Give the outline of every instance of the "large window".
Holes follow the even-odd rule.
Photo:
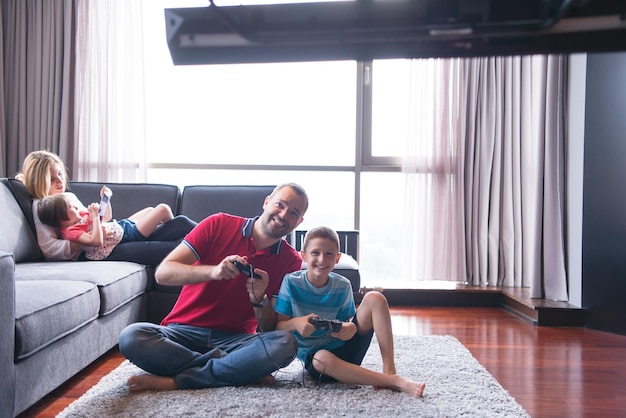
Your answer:
[[[147,126],[149,138],[165,137],[175,142],[175,147],[150,147],[149,161],[194,164],[355,166],[355,132],[356,62],[324,62],[319,63],[304,63],[184,66],[163,65],[160,71],[148,72],[146,82],[159,88],[147,88],[147,102],[151,123]]]
[[[360,263],[363,286],[388,286],[393,281],[401,278],[396,256],[401,242],[403,178],[398,157],[404,152],[408,115],[406,61],[400,60],[364,63],[350,62],[327,62],[194,66],[173,66],[167,49],[163,25],[149,23],[162,21],[162,3],[146,12],[146,30],[154,32],[146,38],[153,40],[145,52],[146,66],[148,157],[148,181],[178,184],[182,186],[194,184],[275,184],[286,181],[295,181],[307,188],[311,203],[300,230],[323,224],[341,230],[359,229],[360,233]]]
[[[366,157],[371,157],[373,161],[396,161],[382,159],[386,157],[398,157],[406,153],[406,141],[408,137],[410,100],[410,60],[396,60],[380,60],[374,61],[371,71],[372,81],[372,100],[371,104],[372,112],[371,147],[371,153]]]

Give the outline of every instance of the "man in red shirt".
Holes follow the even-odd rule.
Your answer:
[[[293,183],[278,185],[265,200],[262,213],[259,217],[247,219],[222,213],[209,216],[188,234],[180,245],[165,258],[156,271],[157,283],[183,287],[176,304],[160,325],[145,323],[131,324],[122,331],[119,342],[120,351],[130,361],[151,374],[132,376],[128,381],[130,391],[184,389],[243,385],[266,377],[276,370],[286,366],[294,359],[298,346],[291,332],[275,331],[276,318],[273,303],[285,274],[301,269],[301,257],[283,238],[300,224],[308,207],[308,197],[303,188]],[[254,269],[246,273],[240,271],[234,262]]]

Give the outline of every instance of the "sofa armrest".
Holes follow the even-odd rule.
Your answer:
[[[15,340],[15,266],[13,256],[11,253],[0,251],[0,340],[2,343],[2,348],[0,351],[0,370],[2,370],[3,375],[0,381],[0,416],[13,416],[14,407],[15,373],[14,362]]]

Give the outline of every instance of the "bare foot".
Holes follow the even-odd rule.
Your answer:
[[[394,385],[394,389],[407,393],[417,397],[423,397],[423,392],[425,388],[425,384],[421,382],[416,382],[397,376],[398,380]]]
[[[157,376],[149,374],[141,374],[139,375],[132,376],[128,379],[127,383],[129,387],[129,392],[138,392],[150,390],[175,390],[176,388],[173,378]]]

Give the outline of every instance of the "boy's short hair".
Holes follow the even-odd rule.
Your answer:
[[[63,193],[49,196],[40,200],[37,206],[37,212],[41,222],[47,225],[55,227],[59,227],[61,223],[69,220],[68,210],[70,202],[67,196]]]
[[[308,230],[305,236],[302,248],[302,250],[306,252],[306,249],[310,241],[315,238],[321,238],[328,239],[332,241],[336,244],[338,252],[340,249],[340,240],[338,235],[336,231],[331,228],[324,226],[319,226]]]

